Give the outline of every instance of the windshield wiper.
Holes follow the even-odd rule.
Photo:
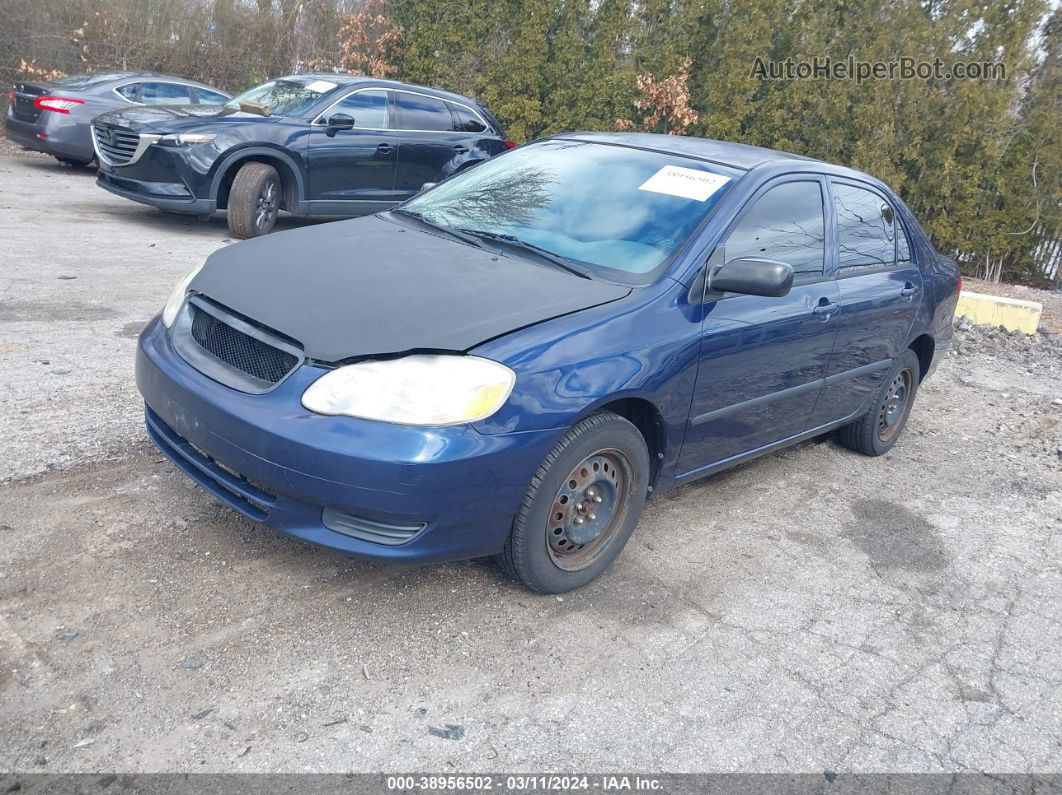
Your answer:
[[[478,248],[484,248],[479,238],[471,234],[429,220],[421,213],[400,208],[389,211],[407,217],[408,217],[433,230],[441,232],[455,239]]]
[[[496,241],[517,248],[529,251],[541,258],[562,269],[574,274],[588,279],[592,278],[589,271],[580,268],[569,260],[549,250],[511,234],[469,229],[461,228],[459,232],[492,241]]]

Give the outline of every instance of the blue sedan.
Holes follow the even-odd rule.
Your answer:
[[[796,442],[835,430],[841,444],[866,455],[881,455],[897,443],[919,387],[948,347],[960,280],[955,264],[938,254],[898,196],[867,174],[775,151],[702,139],[620,133],[569,133],[525,145],[452,177],[386,213],[241,242],[217,252],[182,280],[140,339],[136,370],[151,439],[192,479],[245,516],[291,535],[354,555],[399,562],[435,562],[494,555],[508,573],[533,590],[555,594],[585,585],[610,566],[634,531],[647,497]]]

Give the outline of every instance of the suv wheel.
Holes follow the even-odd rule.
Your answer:
[[[534,475],[515,518],[504,551],[497,557],[503,569],[527,588],[542,593],[562,593],[585,585],[605,571],[620,553],[635,529],[647,496],[649,480],[649,458],[645,440],[634,424],[615,414],[606,412],[590,416],[572,427],[547,456]]]
[[[234,236],[241,238],[249,238],[265,234],[271,231],[275,224],[279,212],[281,200],[281,180],[275,168],[264,163],[256,162],[249,162],[240,167],[232,183],[228,201],[228,225]]]

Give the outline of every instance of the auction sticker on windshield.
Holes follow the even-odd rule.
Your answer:
[[[671,165],[665,165],[638,188],[641,190],[660,193],[703,202],[709,198],[731,179],[727,176]]]
[[[319,93],[324,93],[336,87],[336,83],[323,80],[318,80],[311,83],[306,86],[307,90]]]

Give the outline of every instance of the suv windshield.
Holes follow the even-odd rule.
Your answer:
[[[235,97],[226,103],[226,107],[238,109],[241,101],[252,101],[266,105],[271,109],[273,115],[284,116],[300,116],[316,103],[323,95],[336,88],[337,83],[324,79],[311,77],[289,77],[271,81],[251,89]]]
[[[402,210],[433,224],[464,233],[484,235],[484,240],[503,235],[583,265],[587,271],[611,280],[636,284],[650,283],[731,185],[733,171],[701,160],[622,146],[559,139],[523,146],[451,179],[402,206]]]

